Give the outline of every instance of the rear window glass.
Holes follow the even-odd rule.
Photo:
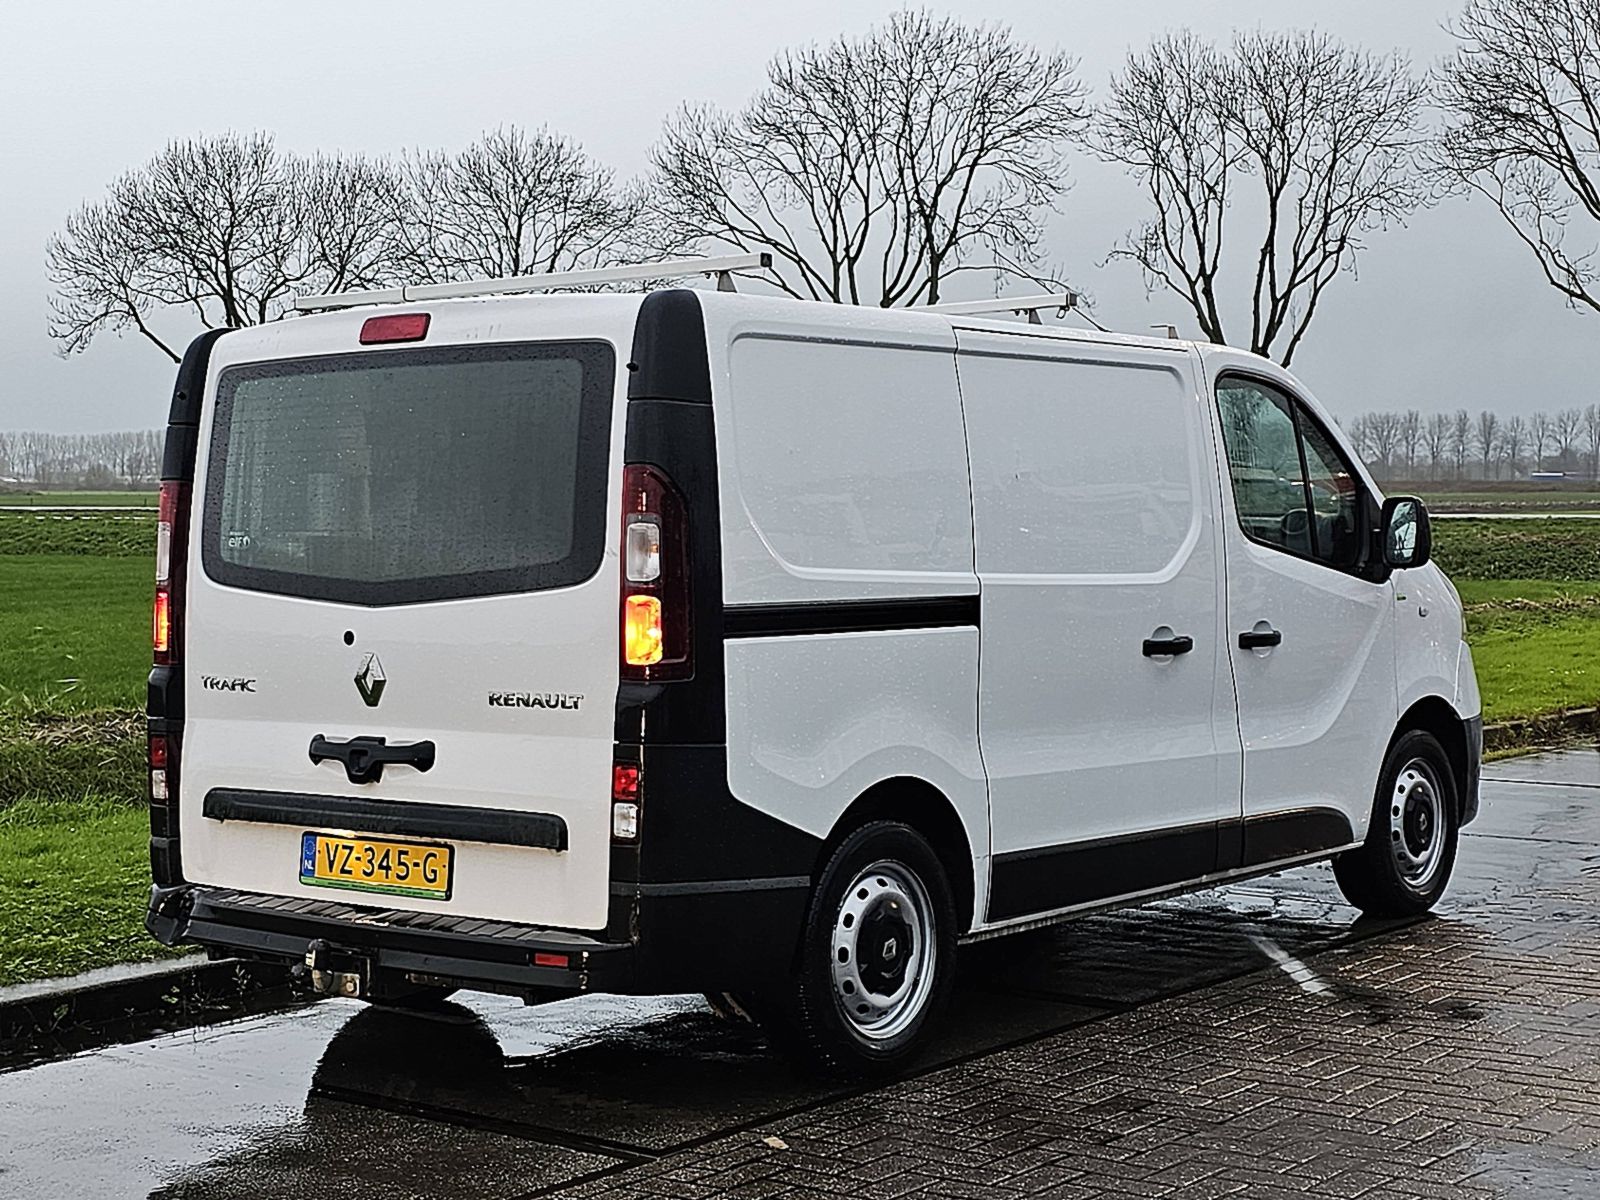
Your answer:
[[[571,342],[376,352],[230,367],[219,379],[203,524],[203,562],[207,575],[224,584],[320,599],[381,605],[553,588],[579,583],[597,571],[604,550],[610,404],[615,374],[614,353],[605,343]]]

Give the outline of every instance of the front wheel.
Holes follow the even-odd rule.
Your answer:
[[[1380,776],[1369,833],[1363,846],[1335,857],[1333,865],[1337,883],[1349,902],[1369,915],[1393,917],[1415,916],[1429,910],[1444,893],[1458,852],[1460,800],[1449,760],[1437,739],[1427,732],[1412,729],[1398,738],[1388,753]]]
[[[861,1076],[888,1074],[914,1057],[947,998],[954,965],[956,916],[950,886],[937,855],[922,836],[901,822],[877,821],[856,830],[839,845],[824,868],[813,891],[802,941],[794,1012],[796,1033],[810,1060],[830,1073]]]

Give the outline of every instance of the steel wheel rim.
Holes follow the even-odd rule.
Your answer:
[[[932,991],[936,962],[934,910],[924,885],[915,873],[899,862],[881,860],[860,871],[845,892],[836,915],[830,942],[834,1000],[849,1029],[866,1042],[884,1042],[901,1035],[918,1019]]]
[[[1398,871],[1407,884],[1416,890],[1424,890],[1433,882],[1443,862],[1446,831],[1443,792],[1433,765],[1418,757],[1407,762],[1398,773],[1389,803],[1391,848]]]

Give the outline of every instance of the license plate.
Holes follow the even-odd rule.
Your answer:
[[[452,886],[453,847],[449,845],[405,842],[307,832],[303,833],[300,860],[300,880],[303,885],[358,890],[431,899],[449,900]]]

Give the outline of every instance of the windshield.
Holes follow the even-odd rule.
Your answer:
[[[604,343],[571,342],[374,352],[228,368],[219,379],[203,524],[205,572],[219,583],[306,597],[379,605],[552,588],[579,583],[597,571],[605,544],[609,415],[615,368],[614,352]]]

